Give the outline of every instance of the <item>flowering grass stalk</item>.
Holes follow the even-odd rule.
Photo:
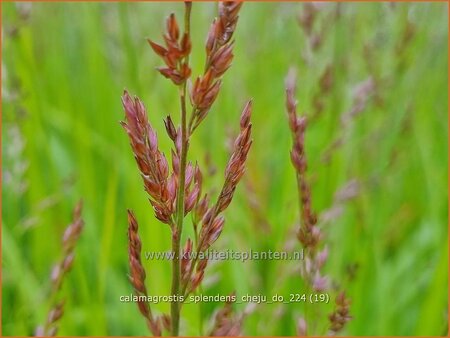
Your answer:
[[[289,125],[293,139],[293,147],[291,151],[291,160],[296,172],[297,186],[299,195],[300,225],[297,232],[297,236],[298,240],[304,249],[305,257],[301,271],[302,276],[305,281],[307,292],[324,292],[330,289],[330,284],[329,277],[323,274],[322,269],[326,262],[328,257],[328,247],[323,245],[323,235],[321,229],[318,224],[318,219],[312,208],[311,188],[308,181],[307,174],[307,160],[305,152],[305,132],[307,124],[306,116],[299,116],[297,113],[297,101],[295,100],[296,82],[295,72],[292,69],[286,80],[286,108],[288,113]],[[342,291],[336,298],[336,310],[329,316],[330,324],[329,334],[334,334],[343,329],[344,325],[352,318],[349,315],[349,308],[350,302]],[[299,335],[320,334],[320,332],[312,332],[317,326],[318,316],[310,317],[308,310],[308,304],[305,302],[305,309],[304,318],[300,318],[298,322],[297,329]]]
[[[130,273],[129,279],[137,295],[143,295],[147,300],[148,294],[145,284],[146,274],[141,261],[141,247],[142,247],[140,238],[138,234],[138,224],[134,215],[131,211],[128,211],[128,221],[129,225],[128,230],[128,241]],[[154,317],[147,301],[143,301],[139,298],[138,302],[138,306],[141,313],[145,318],[150,331],[155,336],[161,336],[161,325]]]
[[[63,258],[56,264],[54,266],[51,273],[51,290],[49,296],[51,307],[44,325],[37,327],[35,334],[37,336],[56,336],[58,329],[57,322],[60,320],[64,313],[64,300],[58,300],[59,291],[61,290],[64,279],[71,269],[74,261],[74,252],[75,246],[83,229],[84,223],[81,216],[82,208],[81,200],[76,206],[73,212],[73,222],[67,226],[62,239],[63,253]]]
[[[191,77],[189,59],[191,52],[190,21],[192,2],[185,2],[184,29],[182,35],[174,14],[170,15],[166,22],[166,31],[163,37],[165,42],[164,46],[150,40],[147,40],[155,53],[162,58],[165,66],[156,69],[178,88],[180,103],[180,125],[176,128],[170,115],[164,121],[167,133],[175,146],[171,152],[172,170],[170,170],[166,156],[159,150],[157,136],[149,122],[146,109],[138,97],[133,98],[125,91],[122,100],[125,112],[125,119],[122,124],[130,139],[130,143],[156,218],[171,228],[173,253],[171,293],[178,299],[183,299],[197,288],[202,281],[207,263],[207,259],[198,260],[198,253],[206,250],[215,242],[222,232],[224,221],[222,214],[231,202],[235,189],[245,170],[245,163],[251,144],[251,101],[244,106],[240,121],[240,133],[234,144],[234,149],[225,171],[225,181],[215,204],[210,205],[210,200],[207,194],[202,196],[202,173],[198,165],[187,161],[190,139],[196,129],[206,117],[219,93],[223,75],[231,65],[233,57],[233,35],[242,3],[232,2],[219,2],[219,16],[214,21],[208,33],[206,44],[206,60],[204,73],[195,80],[189,91],[187,84]],[[131,280],[136,293],[146,295],[145,280],[145,273],[140,260],[141,243],[138,234],[137,222],[133,214],[129,211],[129,243]],[[161,323],[170,323],[170,334],[176,337],[179,333],[180,313],[183,301],[173,301],[171,305],[171,314],[162,320],[155,319],[148,304],[138,304],[141,312],[146,319],[150,330],[155,335],[161,334]],[[181,250],[181,242],[185,216],[192,212],[196,244],[189,237]],[[188,94],[192,113],[188,116]],[[193,250],[197,253],[195,260],[190,258]]]

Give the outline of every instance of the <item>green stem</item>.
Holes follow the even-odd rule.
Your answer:
[[[198,241],[197,247],[196,250],[196,254],[192,263],[191,264],[185,283],[183,286],[181,294],[185,297],[187,297],[188,293],[187,289],[189,285],[189,280],[190,282],[195,267],[198,261],[201,248],[203,247],[205,237],[201,237]],[[217,199],[215,206],[214,204],[214,209],[208,224],[206,225],[202,225],[202,227],[204,226],[209,227],[214,220],[218,214],[218,205],[220,200],[220,196],[222,195],[224,189],[227,185],[229,181],[228,177],[226,177],[225,180],[224,184]]]
[[[202,336],[204,335],[203,328],[203,304],[202,302],[198,302],[199,317],[199,335]],[[199,291],[200,295],[204,293],[203,292],[202,285],[199,285]]]
[[[180,87],[181,121],[181,155],[179,173],[180,173],[176,207],[176,227],[173,228],[172,239],[172,250],[174,254],[172,264],[172,295],[176,296],[180,296],[180,277],[181,273],[180,258],[180,244],[182,232],[184,216],[185,190],[185,180],[188,144],[188,138],[186,124],[186,80]],[[171,333],[172,336],[178,336],[179,332],[180,312],[181,304],[178,299],[171,303],[171,324],[172,322]],[[190,16],[192,4],[191,2],[185,2],[185,33],[189,35],[190,33]],[[186,64],[190,63],[188,55],[185,60]]]
[[[297,185],[299,202],[300,222],[300,227],[302,227],[302,222],[303,222],[305,218],[303,214],[303,204],[301,194],[301,174],[297,173],[296,176]],[[305,291],[306,297],[308,297],[310,290],[310,281],[308,280],[308,276],[305,275],[301,277],[305,283]],[[304,318],[307,324],[309,325],[309,313],[308,308],[309,304],[306,300],[304,303]],[[306,261],[307,257],[306,256],[302,262],[303,268],[303,273],[306,274]],[[308,256],[309,254],[308,248],[304,248],[304,254]],[[312,335],[308,332],[309,334],[307,335]]]

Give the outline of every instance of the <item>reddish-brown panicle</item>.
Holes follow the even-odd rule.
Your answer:
[[[148,42],[155,53],[162,58],[166,66],[164,67],[158,67],[157,69],[163,76],[172,80],[177,86],[182,84],[191,76],[191,70],[185,59],[191,52],[191,42],[188,34],[184,32],[180,40],[180,30],[175,16],[172,12],[166,21],[166,31],[163,36],[164,41],[166,46],[164,47],[149,39]]]
[[[156,133],[149,123],[146,110],[141,100],[137,97],[132,98],[125,90],[122,100],[125,113],[125,120],[121,124],[129,136],[131,146],[139,169],[144,182],[144,187],[146,191],[150,196],[150,202],[154,209],[156,217],[163,222],[167,224],[171,224],[174,210],[173,204],[176,198],[176,194],[171,188],[174,184],[169,181],[169,167],[168,162],[164,154],[159,150],[157,137]],[[169,116],[166,123],[170,133],[174,133],[174,128]]]
[[[234,45],[232,38],[238,19],[238,14],[243,2],[219,2],[219,16],[213,22],[208,33],[205,45],[206,55],[206,60],[204,74],[196,79],[190,93],[191,101],[194,107],[194,111],[189,124],[189,130],[191,134],[207,115],[219,92],[221,83],[220,79],[223,75],[230,67],[233,59],[233,51]]]
[[[340,292],[335,301],[336,305],[335,310],[329,315],[330,327],[331,334],[334,335],[343,329],[346,323],[352,319],[349,313],[350,304],[350,300],[346,296],[344,292]]]
[[[140,238],[138,234],[138,223],[132,211],[128,210],[128,244],[129,260],[130,272],[129,279],[135,291],[136,295],[141,296],[148,296],[145,284],[146,274],[141,261],[141,249],[142,247]],[[137,304],[141,314],[145,317],[149,328],[153,335],[157,336],[161,336],[161,323],[155,320],[152,314],[150,306],[146,299],[144,300],[138,298]]]

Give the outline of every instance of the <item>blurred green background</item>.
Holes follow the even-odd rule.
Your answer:
[[[291,66],[297,67],[299,109],[310,117],[306,140],[314,208],[321,216],[330,254],[325,270],[352,300],[352,319],[344,333],[352,335],[447,335],[448,296],[448,103],[448,9],[446,3],[324,3],[313,5],[314,19],[311,33],[301,27],[311,6],[298,3],[246,3],[242,9],[236,33],[235,57],[232,68],[226,74],[218,101],[193,138],[188,159],[199,162],[205,174],[205,184],[216,196],[229,153],[230,138],[237,134],[240,110],[248,97],[254,98],[254,140],[246,174],[228,211],[224,232],[213,248],[220,250],[299,250],[299,244],[293,239],[298,217],[295,175],[289,157],[291,142],[284,105],[284,77]],[[165,17],[173,10],[181,21],[183,3],[2,3],[2,335],[30,335],[47,316],[50,268],[61,255],[60,237],[71,218],[71,210],[80,197],[84,202],[85,228],[77,247],[74,268],[65,281],[61,295],[66,299],[66,312],[60,323],[60,335],[147,335],[144,321],[134,303],[120,303],[119,296],[132,293],[127,277],[126,208],[134,209],[140,223],[144,250],[170,250],[169,228],[154,219],[124,131],[118,123],[123,117],[120,97],[124,87],[145,101],[152,125],[157,129],[163,151],[171,149],[162,120],[169,112],[178,121],[177,90],[153,69],[162,64],[147,45],[145,38],[161,41]],[[282,295],[303,291],[296,261],[226,261],[208,266],[203,293]],[[303,304],[261,304],[243,320],[244,335],[295,335],[296,320],[303,312]],[[204,60],[204,40],[218,6],[212,3],[194,3],[192,12],[193,50],[192,62],[194,76],[201,72]],[[182,314],[182,334],[193,335],[208,332],[212,314],[221,304],[186,305]],[[146,261],[147,287],[151,295],[170,294],[171,267],[168,261]],[[169,304],[157,304],[155,311],[169,313]],[[235,311],[242,312],[247,304],[235,304]],[[331,304],[321,309],[325,314],[331,311]]]

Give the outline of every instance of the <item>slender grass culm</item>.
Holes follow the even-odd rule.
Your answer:
[[[162,328],[170,329],[171,336],[179,336],[180,314],[184,299],[201,284],[208,261],[200,252],[204,252],[215,242],[222,232],[224,221],[222,214],[231,202],[235,189],[245,170],[245,163],[251,144],[251,126],[250,119],[252,107],[250,100],[244,107],[240,121],[240,132],[234,143],[234,148],[225,171],[224,184],[215,203],[211,204],[207,194],[202,196],[202,174],[199,166],[187,161],[190,139],[196,129],[206,117],[220,90],[223,75],[231,65],[233,57],[233,43],[232,38],[238,19],[238,14],[242,4],[237,2],[219,2],[219,15],[213,22],[206,38],[206,60],[204,73],[194,81],[188,93],[187,84],[191,77],[189,59],[191,52],[190,21],[192,2],[185,2],[184,29],[182,35],[174,13],[167,18],[164,37],[165,47],[150,40],[148,42],[155,53],[163,59],[165,66],[157,69],[163,76],[171,80],[178,90],[180,105],[180,126],[176,128],[170,115],[164,121],[167,133],[174,145],[171,155],[172,163],[172,170],[170,170],[167,158],[159,149],[156,133],[148,121],[146,109],[138,97],[133,98],[125,91],[122,100],[125,113],[125,120],[122,124],[130,139],[131,146],[156,218],[170,227],[172,238],[172,278],[171,293],[175,300],[171,304],[170,316],[155,317],[148,302],[138,302],[139,310],[146,320],[151,333],[156,336],[161,335]],[[129,210],[128,221],[130,279],[136,294],[146,296],[145,271],[141,263],[141,241],[138,234],[138,223],[133,213]],[[193,211],[194,242],[189,237],[182,249],[181,243],[185,216]],[[191,112],[188,116],[188,100],[191,105]]]
[[[295,169],[296,173],[300,215],[300,223],[297,233],[297,238],[306,253],[300,271],[306,287],[306,293],[322,293],[330,290],[330,278],[323,273],[323,269],[328,257],[328,249],[324,242],[324,238],[318,218],[312,208],[311,188],[307,176],[307,160],[305,152],[305,132],[307,124],[307,119],[305,115],[301,116],[297,115],[297,103],[295,99],[296,85],[296,75],[292,68],[286,79],[286,109],[288,113],[289,126],[292,134],[293,142],[293,147],[291,151],[291,161]],[[304,316],[298,319],[297,332],[299,336],[314,335],[334,335],[343,329],[345,325],[351,318],[349,311],[350,301],[342,291],[338,291],[335,300],[336,306],[334,310],[328,317],[327,332],[322,331],[322,314],[318,311],[309,311],[308,305],[305,301]]]

